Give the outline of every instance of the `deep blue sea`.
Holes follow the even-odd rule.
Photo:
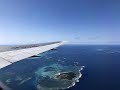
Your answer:
[[[67,89],[70,90],[120,90],[120,46],[118,45],[63,45],[65,46],[61,46],[55,50],[52,50],[45,53],[38,55],[41,57],[32,57],[21,61],[0,70],[0,80],[4,85],[13,90],[56,90],[64,88],[65,89],[70,86],[71,87]],[[61,80],[61,81],[53,79],[54,75],[61,72],[68,72],[71,71],[75,73],[79,76],[79,75],[83,75],[79,78],[79,82],[74,80],[70,81],[66,80]],[[73,86],[71,85],[76,84]]]

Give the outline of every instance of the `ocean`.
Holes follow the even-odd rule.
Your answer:
[[[0,81],[2,82],[8,87],[13,90],[56,90],[60,89],[75,90],[120,90],[120,46],[118,45],[63,45],[56,49],[57,50],[52,50],[45,53],[39,55],[39,57],[34,57],[28,58],[19,62],[15,63],[14,64],[0,70]],[[70,80],[62,79],[64,80],[54,78],[58,73],[62,73],[63,72],[72,72],[76,74],[76,78],[71,80]]]

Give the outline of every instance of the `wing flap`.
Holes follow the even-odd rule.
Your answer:
[[[2,68],[11,64],[9,61],[7,61],[2,58],[0,58],[0,68]]]

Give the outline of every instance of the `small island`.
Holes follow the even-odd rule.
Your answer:
[[[72,80],[78,76],[73,72],[63,72],[61,73],[56,74],[55,79],[62,80]]]

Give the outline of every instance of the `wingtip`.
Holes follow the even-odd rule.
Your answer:
[[[63,45],[67,43],[69,41],[60,41],[61,45]]]
[[[62,43],[67,43],[69,41],[62,41]]]

